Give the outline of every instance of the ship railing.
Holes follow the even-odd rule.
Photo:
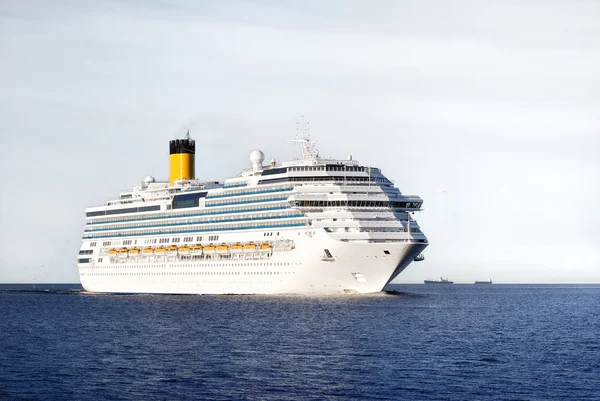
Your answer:
[[[335,237],[352,238],[374,239],[381,238],[400,239],[411,240],[416,239],[417,236],[409,235],[405,232],[381,231],[351,231],[339,230],[335,231],[331,230],[333,231],[328,231],[330,235]]]

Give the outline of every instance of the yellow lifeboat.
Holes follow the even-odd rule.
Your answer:
[[[116,256],[117,254],[117,250],[114,248],[113,248],[108,251],[108,255],[112,256]]]
[[[190,246],[190,253],[193,254],[198,255],[202,253],[202,249],[203,249],[202,245],[198,244],[197,244]]]
[[[231,253],[239,253],[243,252],[243,246],[241,243],[237,242],[230,246]]]
[[[187,245],[183,245],[179,247],[178,250],[179,255],[186,255],[190,253],[190,247]]]
[[[129,249],[128,253],[130,257],[131,256],[138,256],[140,253],[140,249],[136,247]]]
[[[128,255],[128,248],[124,247],[122,248],[120,248],[117,252],[117,256],[121,258],[126,258]]]
[[[218,254],[225,254],[229,252],[229,247],[227,244],[223,243],[222,243],[215,248],[215,252]]]
[[[256,251],[257,247],[256,243],[250,242],[245,245],[244,244],[243,251],[246,253],[251,253]]]
[[[166,252],[164,252],[168,255],[173,255],[177,253],[177,246],[175,245],[171,245],[166,248]]]
[[[271,251],[273,247],[272,246],[270,243],[262,243],[260,248],[261,250],[262,251],[267,252]]]
[[[154,254],[154,248],[150,247],[146,247],[143,251],[143,254],[146,255],[150,255]]]
[[[155,254],[158,255],[164,255],[166,251],[166,249],[162,246],[159,247],[155,249]]]
[[[216,248],[213,244],[209,244],[205,246],[204,246],[203,250],[204,254],[214,254],[216,249]]]

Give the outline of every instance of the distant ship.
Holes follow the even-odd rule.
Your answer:
[[[449,280],[446,278],[440,277],[440,279],[438,280],[424,280],[424,283],[427,284],[454,284],[454,282]]]
[[[491,284],[493,283],[491,277],[486,281],[475,281],[474,284]]]

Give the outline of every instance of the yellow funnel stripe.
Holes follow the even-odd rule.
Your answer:
[[[170,154],[170,184],[172,185],[176,180],[187,179],[195,179],[195,170],[194,172],[195,161],[194,154],[184,153],[177,154]]]

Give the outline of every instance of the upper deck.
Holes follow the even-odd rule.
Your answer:
[[[264,165],[264,154],[260,151],[253,151],[250,156],[251,167],[244,170],[235,177],[229,178],[224,181],[207,181],[195,179],[177,179],[172,182],[157,182],[150,175],[136,187],[122,191],[118,197],[109,198],[104,205],[89,207],[85,210],[87,219],[111,220],[111,216],[122,214],[148,214],[194,207],[216,207],[237,204],[278,201],[290,199],[292,206],[323,205],[336,205],[342,207],[363,206],[367,207],[372,206],[419,210],[422,203],[421,197],[403,195],[388,178],[384,176],[379,168],[362,165],[350,156],[345,160],[320,157],[314,143],[305,135],[291,141],[301,144],[302,157],[278,165],[274,159],[268,165]],[[218,198],[241,198],[220,200]]]

